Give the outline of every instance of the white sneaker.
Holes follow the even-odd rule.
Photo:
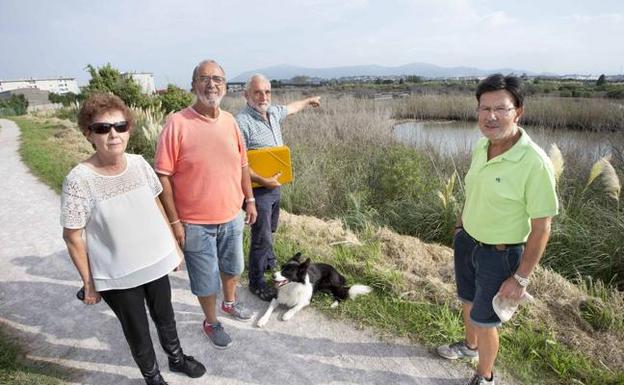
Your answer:
[[[477,349],[471,349],[466,345],[465,341],[460,341],[451,344],[439,346],[437,349],[438,354],[442,357],[448,359],[471,358],[478,358],[478,353]]]
[[[492,373],[492,378],[489,380],[478,374],[475,374],[472,378],[467,384],[468,385],[495,385],[495,381],[494,376]]]

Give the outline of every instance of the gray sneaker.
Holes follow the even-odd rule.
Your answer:
[[[221,305],[221,310],[225,313],[231,315],[235,319],[241,321],[250,321],[254,315],[254,313],[247,309],[242,303],[237,301],[231,306],[227,306],[223,301]]]
[[[488,381],[487,379],[482,376],[478,374],[475,374],[472,378],[467,384],[468,385],[495,385],[495,382],[493,374],[491,380]]]
[[[477,349],[471,349],[466,345],[465,341],[461,341],[446,345],[438,346],[437,351],[440,356],[447,359],[471,358],[478,358],[478,353]]]
[[[203,324],[202,329],[204,333],[208,338],[214,347],[218,349],[227,349],[232,343],[231,337],[225,332],[221,323],[211,324],[204,320]]]

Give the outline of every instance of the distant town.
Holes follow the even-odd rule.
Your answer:
[[[273,88],[300,88],[319,87],[380,85],[384,86],[416,84],[424,82],[437,82],[442,83],[458,82],[462,83],[479,81],[486,76],[460,76],[430,77],[415,75],[385,75],[381,76],[365,75],[343,76],[329,79],[313,76],[298,75],[288,79],[271,79]],[[71,94],[78,95],[82,92],[75,78],[68,77],[39,78],[0,80],[0,101],[8,99],[15,95],[23,95],[28,102],[28,111],[53,109],[60,107],[58,103],[50,102],[50,95],[64,95]],[[518,75],[524,79],[535,82],[540,81],[574,82],[595,82],[600,80],[604,82],[617,83],[624,82],[624,75],[567,74],[563,75],[535,75],[523,73]],[[124,78],[130,78],[139,85],[143,93],[147,95],[159,94],[166,91],[156,88],[154,74],[147,72],[125,72],[120,74]],[[228,82],[228,91],[233,92],[239,92],[243,90],[245,82],[240,81]],[[394,97],[410,95],[410,89],[395,93]],[[374,94],[374,98],[381,99],[393,96]]]

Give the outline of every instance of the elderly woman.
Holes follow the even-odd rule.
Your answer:
[[[109,94],[94,94],[85,101],[79,113],[78,124],[84,135],[94,148],[95,153],[72,169],[64,180],[62,192],[61,217],[64,238],[70,255],[84,283],[84,303],[88,305],[96,304],[103,298],[118,318],[134,359],[148,385],[166,384],[160,373],[149,332],[145,303],[156,326],[161,345],[168,356],[170,370],[184,373],[191,377],[201,377],[205,372],[205,367],[191,357],[184,355],[178,338],[172,305],[168,274],[178,266],[181,254],[166,220],[158,198],[163,188],[150,165],[139,155],[126,154],[125,151],[133,124],[132,114],[120,98]]]
[[[476,93],[479,128],[483,136],[475,146],[470,167],[465,178],[465,202],[462,214],[457,220],[454,243],[455,269],[458,295],[463,303],[465,340],[438,347],[438,353],[446,359],[478,358],[477,372],[468,385],[495,384],[493,369],[499,346],[497,328],[502,323],[493,308],[492,301],[495,295],[514,301],[519,301],[545,249],[550,233],[551,218],[559,212],[552,164],[544,152],[518,124],[524,110],[523,104],[524,96],[521,79],[497,74],[484,79],[478,86]]]

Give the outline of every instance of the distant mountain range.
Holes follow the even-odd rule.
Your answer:
[[[260,72],[272,80],[287,80],[297,76],[307,76],[312,78],[329,79],[335,79],[343,77],[366,76],[401,76],[414,75],[429,78],[445,78],[475,76],[485,76],[495,73],[501,73],[505,74],[514,73],[519,75],[525,73],[530,76],[540,75],[551,76],[555,74],[539,74],[529,71],[510,68],[502,68],[485,70],[471,67],[443,67],[431,64],[423,63],[412,63],[404,65],[392,67],[376,65],[366,65],[318,68],[311,68],[286,65],[278,65],[245,72],[230,80],[232,82],[244,82],[252,75]]]

